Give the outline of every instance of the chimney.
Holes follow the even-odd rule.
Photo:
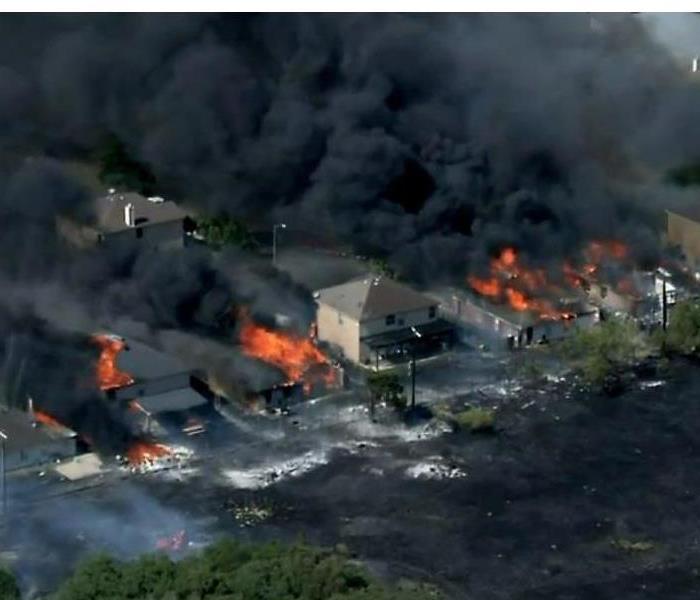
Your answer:
[[[31,423],[33,427],[36,427],[36,421],[34,412],[33,399],[30,397],[28,397],[27,402],[27,410]]]
[[[124,212],[125,224],[129,227],[135,227],[134,205],[132,203],[128,203],[124,208]]]

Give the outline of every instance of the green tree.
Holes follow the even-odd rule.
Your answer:
[[[211,546],[201,553],[186,558],[176,563],[164,555],[147,555],[133,562],[119,563],[105,556],[99,556],[85,562],[63,585],[55,596],[55,600],[282,600],[426,600],[436,597],[434,590],[414,586],[395,588],[387,587],[372,579],[364,569],[350,561],[344,553],[315,548],[302,544],[287,546],[276,544],[245,544],[232,540],[224,540]]]
[[[386,258],[378,258],[376,257],[369,260],[369,264],[370,270],[373,274],[390,278],[395,278],[395,273],[389,264]]]
[[[392,406],[398,410],[402,410],[406,408],[407,400],[404,394],[404,390],[401,384],[398,376],[394,373],[380,372],[371,372],[367,377],[367,384],[369,391],[372,396],[374,401],[384,402]]]
[[[620,369],[631,364],[648,353],[648,347],[636,325],[631,321],[616,319],[609,319],[587,329],[581,328],[577,329],[571,337],[564,342],[563,348],[565,355],[569,357],[580,370],[585,380],[592,385],[603,386],[612,377],[618,374]]]
[[[244,223],[237,219],[224,215],[219,215],[215,217],[203,218],[197,219],[197,230],[203,237],[208,244],[219,249],[228,245],[238,246],[247,249],[254,249],[257,245],[252,235]]]
[[[681,187],[684,187],[700,185],[700,163],[696,162],[694,163],[689,163],[669,170],[666,176],[667,181]]]
[[[108,134],[100,144],[97,154],[99,166],[99,180],[107,186],[129,191],[135,191],[147,195],[155,193],[156,181],[154,176],[148,167],[130,156],[124,143],[114,134]]]
[[[19,588],[13,575],[4,568],[0,567],[0,600],[19,600],[20,596]]]
[[[681,301],[673,308],[665,334],[662,334],[661,341],[662,349],[677,353],[686,355],[697,354],[700,349],[700,304],[692,301]]]

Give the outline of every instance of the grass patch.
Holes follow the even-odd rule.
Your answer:
[[[625,538],[616,538],[611,541],[611,545],[615,548],[624,552],[634,554],[645,553],[650,552],[656,549],[655,544],[649,541],[639,540],[636,541]]]
[[[474,433],[479,432],[492,432],[495,428],[495,411],[491,409],[474,407],[460,412],[453,416],[454,421],[460,428]]]

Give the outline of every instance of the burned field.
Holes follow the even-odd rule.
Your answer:
[[[697,589],[698,535],[692,524],[700,506],[695,491],[700,483],[696,429],[700,416],[695,389],[700,379],[697,369],[678,363],[666,381],[643,380],[619,398],[598,397],[565,380],[494,396],[484,392],[469,399],[499,405],[496,434],[408,432],[403,426],[372,426],[364,416],[348,417],[357,402],[351,398],[310,406],[291,421],[247,420],[232,428],[228,446],[201,450],[185,469],[129,478],[109,477],[95,487],[50,495],[25,503],[18,488],[12,501],[17,513],[2,549],[19,551],[21,572],[35,580],[60,578],[71,560],[102,547],[124,556],[156,549],[160,540],[186,531],[187,543],[175,552],[187,552],[225,533],[253,540],[304,538],[322,544],[343,543],[381,575],[431,580],[442,587],[449,597],[507,599],[574,598],[694,598]],[[33,486],[59,489],[61,484],[33,481]]]

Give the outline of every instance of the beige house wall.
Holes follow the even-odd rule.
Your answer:
[[[436,304],[432,319],[428,307],[419,310],[400,312],[395,313],[394,323],[391,325],[386,325],[386,317],[371,320],[363,321],[360,328],[360,337],[362,338],[401,329],[412,326],[422,325],[436,319],[437,317],[437,306]]]
[[[317,306],[317,334],[320,341],[326,342],[340,347],[345,357],[350,360],[357,362],[360,360],[360,329],[359,322],[343,314],[331,307],[319,302]]]
[[[688,259],[694,264],[700,263],[700,223],[667,210],[667,234],[669,243],[675,245],[679,245]]]

